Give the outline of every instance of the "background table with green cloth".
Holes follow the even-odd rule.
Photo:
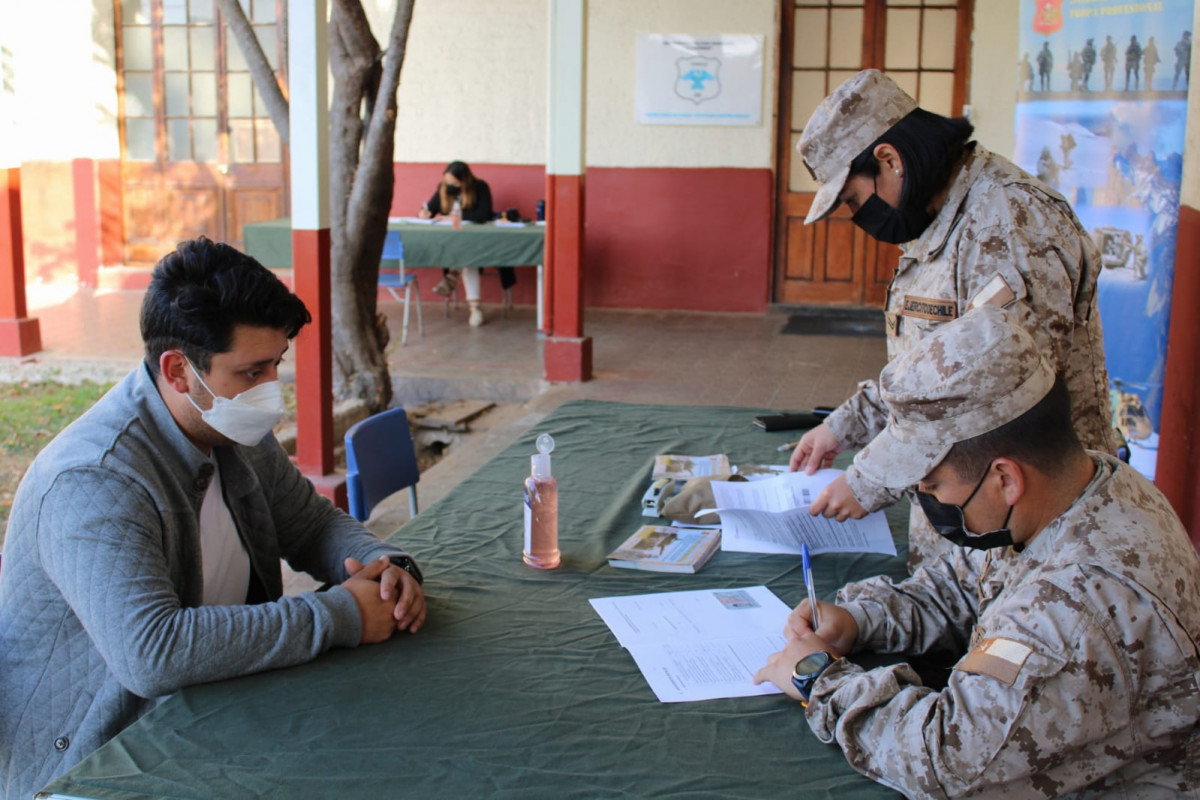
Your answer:
[[[536,266],[543,263],[545,226],[499,227],[494,224],[463,224],[459,231],[448,225],[388,222],[388,231],[398,231],[404,245],[405,268],[452,267]],[[290,217],[265,222],[247,223],[243,228],[245,251],[265,266],[280,269],[292,269]]]
[[[568,402],[392,537],[412,552],[423,567],[430,616],[418,635],[397,635],[384,644],[332,651],[305,665],[191,688],[176,693],[48,788],[61,796],[100,798],[150,797],[555,797],[864,798],[896,795],[852,771],[838,747],[819,742],[808,728],[801,705],[779,694],[666,705],[657,701],[635,663],[587,602],[592,597],[765,584],[790,606],[805,596],[799,557],[718,552],[697,575],[674,575],[610,568],[604,557],[640,525],[654,521],[639,514],[655,454],[728,454],[733,464],[783,463],[788,455],[775,449],[797,432],[763,433],[750,424],[757,409]],[[554,435],[553,471],[559,482],[561,568],[543,572],[523,565],[522,497],[537,433]],[[826,600],[846,581],[883,573],[904,577],[907,509],[890,515],[900,557],[871,554],[822,554],[813,558],[817,591]],[[879,656],[854,657],[867,666],[888,662]]]

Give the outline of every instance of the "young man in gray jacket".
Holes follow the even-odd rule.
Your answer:
[[[291,340],[311,318],[303,303],[258,262],[228,246],[202,238],[182,243],[156,266],[141,309],[146,361],[38,454],[19,487],[9,521],[0,587],[0,797],[27,798],[140,716],[159,698],[186,686],[307,662],[331,647],[384,641],[397,630],[415,633],[426,619],[420,572],[408,554],[383,542],[320,496],[289,460],[271,432],[284,411],[276,373]],[[280,559],[323,580],[340,583],[327,591],[283,598]]]

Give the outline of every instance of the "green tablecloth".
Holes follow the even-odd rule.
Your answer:
[[[535,266],[543,263],[544,227],[533,225],[522,227],[498,227],[493,224],[464,224],[459,231],[445,225],[389,223],[389,231],[399,231],[404,248],[406,268],[447,267]],[[248,223],[244,226],[244,244],[247,253],[269,268],[288,269],[292,268],[291,249],[291,222],[289,217],[266,222]]]
[[[733,463],[781,463],[787,456],[774,449],[795,432],[764,434],[750,425],[755,409],[633,405],[580,401],[566,404],[394,535],[417,556],[425,572],[430,614],[425,630],[378,645],[331,652],[304,666],[191,688],[172,696],[49,788],[73,797],[315,797],[511,798],[555,797],[863,798],[896,795],[852,771],[837,747],[821,744],[808,729],[800,705],[777,695],[677,704],[659,704],[634,663],[588,604],[589,597],[765,583],[789,605],[805,597],[798,558],[718,552],[697,575],[667,575],[609,568],[604,556],[645,521],[639,507],[655,453],[728,454]],[[561,569],[541,572],[522,564],[522,490],[536,433],[555,435],[554,472],[559,481]],[[818,593],[826,599],[847,580],[883,573],[903,577],[906,540],[899,534],[899,558],[865,554],[825,554],[813,558]],[[907,509],[897,509],[892,528],[904,531]]]

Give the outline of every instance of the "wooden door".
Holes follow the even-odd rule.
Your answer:
[[[121,24],[118,50],[126,264],[152,264],[181,240],[203,235],[242,247],[241,224],[287,215],[285,152],[253,85],[239,49],[228,34],[212,0],[117,0]],[[278,0],[241,0],[273,68],[282,76]]]
[[[882,68],[924,108],[945,115],[960,115],[967,88],[972,0],[786,0],[782,20],[777,179],[776,262],[774,278],[774,302],[785,304],[883,305],[900,249],[878,242],[855,227],[844,207],[816,225],[803,225],[817,188],[795,149],[808,117],[826,95],[862,68]]]

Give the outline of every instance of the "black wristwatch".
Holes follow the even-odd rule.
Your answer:
[[[423,585],[423,576],[421,571],[414,560],[408,556],[391,556],[389,559],[392,564],[407,572],[416,580],[419,585]]]
[[[799,660],[794,667],[792,678],[792,683],[803,698],[803,703],[806,707],[814,684],[817,679],[836,659],[831,653],[824,651],[816,651]]]

